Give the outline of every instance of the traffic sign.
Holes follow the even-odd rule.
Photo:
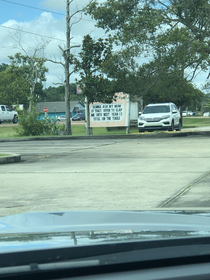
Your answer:
[[[44,109],[45,114],[47,111],[48,113],[48,108],[46,106]]]

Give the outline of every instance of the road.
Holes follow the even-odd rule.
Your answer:
[[[16,142],[0,142],[0,153],[10,152],[22,154],[22,159],[20,163],[9,164],[0,166],[1,189],[0,204],[0,216],[24,212],[39,211],[78,210],[131,210],[150,209],[162,207],[210,207],[209,173],[210,169],[210,138],[202,136],[185,137],[124,139],[113,139],[59,140]]]

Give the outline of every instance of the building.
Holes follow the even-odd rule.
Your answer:
[[[65,102],[61,101],[57,102],[38,102],[35,107],[37,113],[38,112],[42,112],[42,116],[40,117],[44,117],[45,115],[44,108],[47,108],[49,117],[53,117],[58,116],[67,114],[66,113],[66,109]],[[70,104],[70,109],[71,117],[78,113],[84,113],[85,111],[85,105],[80,101],[71,101]]]

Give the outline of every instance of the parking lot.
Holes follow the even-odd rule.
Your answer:
[[[0,142],[0,153],[10,152],[22,154],[22,159],[20,163],[9,164],[0,166],[1,189],[0,204],[0,216],[24,212],[39,211],[74,210],[133,210],[150,209],[164,207],[210,207],[209,175],[210,169],[210,138],[203,136],[156,138],[90,139],[50,140],[40,141]]]

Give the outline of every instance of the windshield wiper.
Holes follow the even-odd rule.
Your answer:
[[[73,268],[77,268],[82,267],[82,268],[87,267],[100,265],[100,261],[98,260],[86,260],[82,261],[78,260],[79,261],[73,261],[57,262],[41,264],[33,263],[28,265],[16,266],[11,266],[3,268],[0,268],[0,278],[2,275],[11,274],[17,274],[29,272],[36,272],[54,270],[61,270]]]

